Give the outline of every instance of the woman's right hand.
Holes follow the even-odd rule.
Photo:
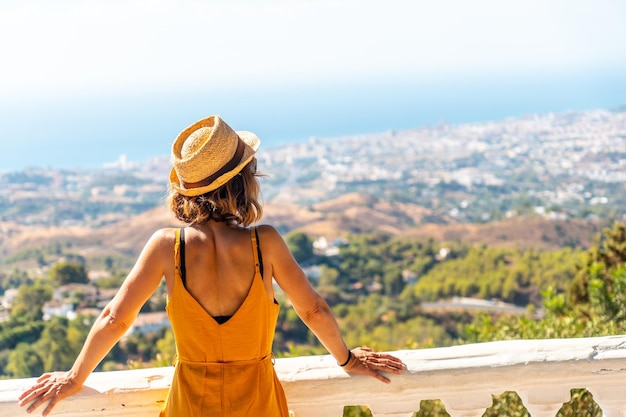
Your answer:
[[[351,350],[351,356],[348,363],[342,368],[350,374],[359,374],[373,377],[385,383],[391,383],[388,378],[380,373],[385,372],[396,374],[400,374],[406,369],[406,365],[398,358],[390,354],[373,352],[369,347],[360,347]]]
[[[38,407],[48,400],[48,403],[42,414],[45,417],[60,400],[76,393],[81,389],[81,385],[75,382],[70,376],[68,372],[54,372],[44,374],[37,379],[37,383],[20,395],[18,399],[20,407],[28,405],[27,412],[32,413]]]

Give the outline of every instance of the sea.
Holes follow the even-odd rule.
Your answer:
[[[603,72],[502,77],[435,78],[431,80],[389,79],[286,84],[257,85],[250,82],[246,88],[209,86],[176,90],[159,86],[149,90],[135,91],[83,92],[79,94],[7,99],[0,100],[0,172],[10,172],[32,167],[74,168],[99,167],[124,155],[131,161],[145,161],[154,156],[169,155],[171,143],[180,131],[194,121],[212,114],[219,114],[236,130],[251,130],[261,138],[261,150],[305,141],[312,137],[328,138],[418,128],[426,125],[474,123],[522,116],[530,114],[598,109],[623,109],[626,104],[626,71]]]

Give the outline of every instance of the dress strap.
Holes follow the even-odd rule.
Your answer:
[[[260,250],[260,246],[258,232],[255,226],[251,228],[251,236],[253,248],[253,252],[255,267],[255,272],[258,272],[263,280],[263,266],[262,255]]]
[[[180,228],[179,228],[175,230],[175,239],[174,258],[175,268],[179,270],[180,262],[180,258],[179,254],[180,250]]]
[[[179,246],[179,257],[178,264],[180,276],[184,287],[186,288],[186,278],[185,255],[185,228],[179,228],[176,232],[176,239]]]

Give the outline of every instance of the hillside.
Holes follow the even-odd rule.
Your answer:
[[[341,197],[307,207],[284,204],[266,204],[264,208],[265,213],[262,223],[274,224],[283,234],[295,230],[303,231],[313,237],[324,236],[331,238],[356,233],[381,233],[416,237],[422,239],[431,238],[438,242],[453,241],[500,246],[532,247],[539,249],[554,249],[565,246],[589,247],[595,237],[607,224],[580,220],[555,221],[539,216],[514,218],[509,220],[484,224],[467,224],[457,223],[452,219],[438,216],[428,209],[411,204],[390,202],[363,194],[351,193]],[[151,234],[158,228],[179,225],[165,207],[159,207],[96,229],[84,227],[48,227],[19,225],[12,223],[0,223],[0,252],[5,260],[16,253],[58,244],[72,246],[72,251],[89,258],[115,254],[134,258]],[[13,262],[3,262],[2,269],[11,269],[16,266]]]
[[[609,226],[608,222],[574,219],[562,221],[549,219],[539,216],[519,217],[505,221],[483,224],[449,224],[445,225],[427,224],[407,230],[403,235],[425,238],[432,238],[436,241],[454,241],[485,244],[489,246],[499,246],[544,249],[555,249],[568,246],[573,247],[589,248],[597,236],[604,228]]]
[[[438,242],[453,241],[500,246],[546,249],[555,249],[567,246],[587,248],[592,244],[594,239],[608,223],[600,221],[588,221],[580,219],[554,220],[541,216],[515,217],[511,219],[482,224],[474,224],[460,223],[449,217],[438,215],[431,210],[413,204],[390,202],[363,194],[351,193],[338,198],[314,205],[307,209],[295,206],[266,206],[265,222],[279,226],[287,230],[301,230],[312,236],[336,237],[352,233],[381,233],[414,237],[422,239],[431,238]]]

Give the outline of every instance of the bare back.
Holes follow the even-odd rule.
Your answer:
[[[195,225],[185,229],[185,247],[186,289],[211,316],[232,316],[237,311],[244,301],[250,289],[255,272],[254,257],[250,230],[243,228],[233,228],[223,223],[212,222],[205,225]],[[273,300],[273,293],[270,276],[264,283],[269,298]]]

